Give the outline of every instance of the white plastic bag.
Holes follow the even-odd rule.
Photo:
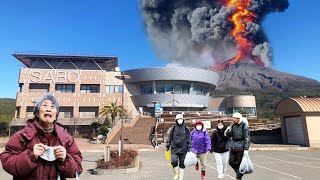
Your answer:
[[[239,169],[239,172],[243,174],[248,174],[253,173],[254,168],[252,163],[248,155],[244,155],[241,162]]]
[[[197,163],[197,159],[196,154],[192,153],[193,152],[188,152],[186,155],[184,162],[185,167],[193,166]]]

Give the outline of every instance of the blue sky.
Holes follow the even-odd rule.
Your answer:
[[[19,69],[23,67],[21,63],[11,56],[14,51],[25,52],[36,51],[54,53],[64,53],[88,55],[114,55],[119,57],[119,63],[122,70],[149,67],[165,66],[167,62],[157,58],[155,53],[144,29],[139,10],[138,0],[97,0],[93,1],[83,0],[57,0],[53,1],[33,0],[24,1],[18,0],[0,1],[0,81],[1,85],[0,92],[0,98],[6,97],[15,98],[18,87],[18,81]],[[320,1],[310,0],[289,0],[290,6],[285,13],[274,13],[267,16],[262,24],[273,48],[274,61],[273,68],[280,71],[301,75],[315,79],[320,81],[320,38],[319,11]]]

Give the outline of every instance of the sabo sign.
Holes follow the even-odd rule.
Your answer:
[[[69,82],[73,83],[79,81],[80,77],[80,75],[78,72],[74,71],[67,72],[65,71],[56,71],[52,70],[52,71],[45,72],[41,71],[32,71],[30,81],[32,82],[43,83],[49,81],[51,81],[55,83],[65,83]]]

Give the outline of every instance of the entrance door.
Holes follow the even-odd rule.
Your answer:
[[[287,135],[288,143],[290,144],[305,145],[304,129],[303,128],[302,121],[300,116],[296,116],[298,117],[286,117],[284,118]]]

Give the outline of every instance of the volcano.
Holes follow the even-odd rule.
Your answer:
[[[217,86],[217,90],[235,89],[244,91],[265,90],[275,89],[281,91],[293,91],[296,89],[308,91],[308,89],[313,88],[320,89],[320,82],[316,80],[300,76],[278,71],[273,69],[261,66],[255,63],[250,63],[242,63],[232,64],[223,70],[217,71],[220,76]]]

